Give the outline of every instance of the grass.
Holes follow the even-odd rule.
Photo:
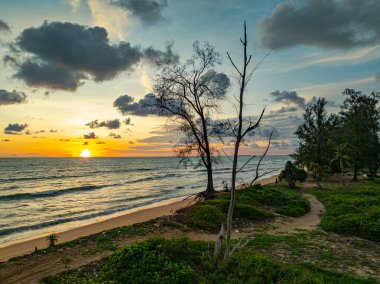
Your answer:
[[[42,283],[50,284],[61,283],[338,283],[376,283],[374,280],[359,278],[340,273],[328,271],[316,265],[310,264],[293,265],[280,263],[249,249],[243,249],[232,256],[230,264],[226,266],[215,266],[211,259],[214,244],[209,242],[193,241],[187,238],[173,239],[165,239],[156,237],[124,248],[116,252],[96,265],[96,269],[89,272],[70,271],[43,279]]]
[[[271,211],[284,215],[294,217],[303,215],[309,211],[310,207],[308,201],[296,190],[287,188],[281,185],[263,187],[259,185],[245,189],[237,190],[236,203],[234,213],[236,227],[245,225],[247,221],[250,222],[266,220],[275,217]],[[179,223],[184,224],[191,228],[201,229],[211,232],[216,232],[220,229],[221,223],[225,220],[229,205],[229,193],[223,193],[218,195],[215,199],[205,201],[185,209],[181,210],[176,218]]]
[[[314,194],[322,201],[326,208],[326,212],[321,222],[321,227],[325,230],[348,236],[355,236],[374,241],[380,243],[380,180],[366,181],[349,185],[344,188],[340,185],[336,184],[329,184],[324,186],[323,189],[315,190]]]

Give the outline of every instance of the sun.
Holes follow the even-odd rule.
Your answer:
[[[92,156],[90,155],[92,155],[90,151],[86,149],[85,149],[80,153],[80,157],[82,157],[87,158]]]

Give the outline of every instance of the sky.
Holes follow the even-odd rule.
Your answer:
[[[238,91],[234,71],[226,56],[228,51],[238,64],[242,54],[240,40],[243,30],[243,21],[247,22],[249,49],[254,65],[269,52],[261,67],[255,72],[246,92],[245,116],[256,117],[265,106],[264,120],[259,130],[242,145],[242,154],[259,154],[264,151],[270,131],[275,128],[270,154],[288,154],[293,152],[298,142],[293,133],[301,122],[306,107],[320,96],[328,99],[328,113],[337,112],[343,99],[342,90],[352,87],[367,93],[380,89],[380,0],[307,0],[303,1],[253,0],[55,0],[0,0],[0,152],[0,157],[78,157],[85,150],[93,156],[117,157],[122,156],[171,156],[173,147],[182,139],[173,120],[139,112],[139,106],[153,90],[155,76],[158,71],[156,60],[164,59],[183,64],[192,54],[192,46],[195,41],[211,43],[221,55],[222,63],[214,69],[229,76],[231,84],[214,120],[236,117],[234,96]],[[128,111],[122,111],[118,103],[127,98]],[[227,152],[232,148],[231,139],[227,139],[222,146]]]

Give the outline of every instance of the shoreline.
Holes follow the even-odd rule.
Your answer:
[[[103,232],[112,229],[131,225],[144,222],[161,217],[175,214],[175,212],[191,204],[195,199],[184,199],[187,197],[178,197],[176,198],[170,199],[157,203],[132,209],[125,212],[121,215],[82,226],[67,230],[55,233],[58,237],[58,244],[60,244],[83,237]],[[11,258],[28,254],[34,251],[36,246],[39,249],[47,248],[46,236],[50,234],[46,234],[29,238],[12,241],[0,245],[0,262],[8,261]],[[275,183],[277,175],[262,179],[256,182],[264,185]]]

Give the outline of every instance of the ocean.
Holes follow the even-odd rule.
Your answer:
[[[124,211],[178,197],[184,197],[204,190],[207,183],[207,176],[204,168],[184,167],[178,167],[178,159],[174,157],[147,157],[145,158],[5,158],[0,159],[0,244],[12,241],[49,233],[58,232],[120,215]],[[231,168],[231,161],[224,156],[215,167],[214,174],[214,185],[217,190],[223,189],[223,180],[230,184]],[[279,173],[290,156],[266,156],[263,161],[260,172],[273,171],[265,177],[272,176]],[[250,182],[253,176],[257,158],[238,174],[238,183]],[[242,155],[239,164],[243,164],[250,158]]]

